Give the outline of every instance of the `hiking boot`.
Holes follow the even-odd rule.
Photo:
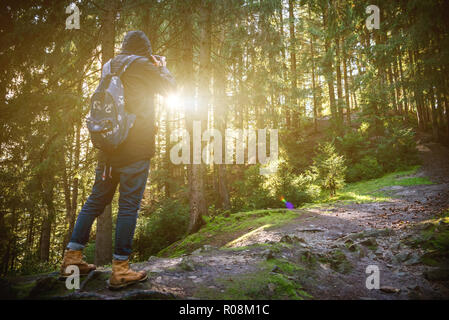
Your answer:
[[[122,288],[135,283],[140,282],[147,280],[147,275],[145,271],[133,271],[129,266],[129,260],[113,260],[112,269],[112,273],[108,283],[110,289],[117,289]]]
[[[87,275],[92,271],[96,269],[96,266],[92,264],[88,264],[87,262],[83,261],[82,250],[73,250],[67,249],[65,252],[63,261],[61,266],[60,277],[66,278],[74,273],[67,273],[66,268],[71,265],[74,265],[78,267],[80,276]]]

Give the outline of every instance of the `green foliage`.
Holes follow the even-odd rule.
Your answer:
[[[283,207],[285,206],[279,199],[284,199],[291,203],[296,207],[298,207],[305,203],[313,200],[319,195],[321,190],[319,186],[315,184],[317,178],[317,174],[309,170],[299,174],[295,174],[287,162],[280,160],[277,172],[267,179],[265,185],[273,202],[270,206]]]
[[[353,165],[348,168],[346,181],[351,182],[376,178],[382,175],[383,171],[382,167],[373,156],[364,156],[360,161]]]
[[[378,136],[368,121],[362,121],[358,129],[349,131],[341,137],[337,137],[336,141],[336,145],[338,149],[345,157],[348,166],[347,177],[347,182],[353,182],[380,177],[384,173],[404,169],[418,163],[416,146],[413,129],[405,127],[403,123],[398,121],[395,117],[388,121],[384,121],[384,133]]]
[[[318,177],[318,181],[323,188],[329,190],[331,197],[335,195],[337,190],[342,188],[344,186],[345,178],[346,167],[344,163],[344,157],[338,154],[333,144],[329,143],[324,143],[318,147],[318,152],[314,160],[312,168],[311,166],[312,171],[316,172]]]
[[[268,192],[266,188],[264,188],[265,177],[259,173],[259,165],[255,165],[247,167],[243,172],[243,178],[234,181],[230,194],[231,196],[231,208],[233,212],[266,208],[273,205],[274,199],[268,196]]]
[[[21,266],[17,273],[21,275],[30,275],[34,274],[47,273],[51,272],[56,271],[57,268],[55,267],[54,263],[48,262],[43,262],[36,258],[29,257],[29,258],[24,259],[24,261],[22,261]]]
[[[412,129],[391,124],[386,127],[386,134],[379,139],[376,151],[376,158],[383,167],[386,172],[407,167],[408,166],[413,165],[417,163],[417,159],[416,144],[414,138],[414,133]]]
[[[162,202],[160,207],[153,212],[147,214],[144,209],[143,216],[139,218],[136,233],[134,244],[135,253],[137,256],[138,260],[148,259],[149,256],[154,255],[161,250],[180,239],[184,236],[187,230],[189,215],[189,208],[180,202],[172,199],[167,199]],[[149,218],[144,215],[149,214]]]
[[[359,162],[366,154],[369,148],[369,143],[368,136],[365,132],[368,124],[364,122],[359,130],[351,130],[342,137],[337,137],[337,145],[339,150],[344,154],[346,159],[348,163],[353,164]]]
[[[90,242],[86,244],[86,246],[83,251],[83,255],[85,256],[85,261],[89,263],[94,263],[95,259],[95,241],[90,241]]]

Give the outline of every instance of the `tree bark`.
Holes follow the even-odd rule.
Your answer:
[[[392,63],[393,77],[393,84],[397,102],[398,106],[399,113],[403,118],[404,116],[404,111],[400,90],[400,81],[399,76],[397,63],[397,59],[395,58]]]
[[[56,215],[56,212],[53,201],[54,184],[51,177],[48,179],[42,180],[42,196],[44,204],[47,209],[47,211],[43,219],[41,231],[39,253],[40,251],[40,261],[49,261],[50,246],[51,240],[51,232],[52,224]]]
[[[106,207],[102,215],[97,218],[97,228],[96,233],[95,264],[99,266],[111,263],[112,259],[112,208],[110,203]],[[102,65],[103,65],[114,56],[115,23],[116,5],[116,0],[112,0],[105,3],[108,5],[106,6],[102,24],[103,32],[101,45],[102,49]]]
[[[329,51],[331,48],[330,40],[328,34],[325,37],[325,57],[323,63],[323,67],[328,86],[330,106],[331,114],[334,124],[338,126],[339,120],[336,107],[336,101],[335,97],[333,76],[332,63],[332,56]],[[328,29],[328,7],[323,7],[323,28]]]
[[[350,96],[348,78],[347,71],[348,73],[347,66],[347,60],[348,60],[345,46],[343,43],[342,53],[343,51],[343,75],[344,81],[345,97],[347,122],[349,126],[351,123],[351,115],[350,100]]]
[[[317,102],[316,92],[315,71],[315,61],[314,42],[314,38],[313,34],[310,34],[310,50],[312,66],[311,68],[312,78],[312,84],[313,104],[314,125],[314,131],[317,132]],[[311,19],[311,12],[310,8],[311,4],[309,2],[308,11],[308,17],[310,21]]]
[[[281,52],[282,56],[282,68],[283,80],[286,84],[288,81],[288,70],[286,62],[287,60],[286,51],[285,46],[282,46]],[[283,43],[285,38],[284,33],[284,29],[283,4],[281,1],[280,6],[281,6],[279,14],[280,14],[280,25],[281,29],[280,32],[281,40]],[[291,125],[291,116],[289,107],[285,105],[285,99],[284,101],[285,114],[284,116],[286,120],[285,124],[288,129]],[[283,91],[283,97],[285,98],[289,95],[288,94],[287,92]]]
[[[299,128],[300,124],[299,108],[297,96],[297,70],[296,63],[297,65],[296,56],[296,47],[295,24],[294,10],[295,0],[289,0],[289,21],[290,49],[291,67],[290,65],[291,73],[291,93],[290,106],[292,110],[292,127]]]
[[[415,52],[409,51],[409,55],[412,73],[414,94],[416,104],[418,119],[419,128],[424,131],[427,131],[427,117],[425,108],[423,94],[422,89],[418,85],[421,80],[421,76],[417,54]]]
[[[220,60],[215,62],[214,66],[214,96],[215,100],[214,119],[218,130],[223,134],[226,128],[227,107],[226,102],[226,77],[224,65],[225,61]],[[227,186],[227,175],[226,164],[216,164],[217,174],[217,185],[221,208],[228,211],[231,207],[229,194]],[[223,57],[223,50],[222,50],[225,39],[225,30],[223,29],[220,33],[220,46],[218,50],[218,55]],[[225,145],[222,143],[222,159],[225,152]]]
[[[66,200],[67,214],[66,219],[68,223],[68,228],[63,244],[62,250],[64,250],[69,241],[73,231],[74,227],[77,210],[78,193],[79,181],[79,175],[80,149],[80,145],[81,125],[77,124],[75,128],[75,141],[74,168],[73,168],[75,175],[73,179],[72,189],[72,193],[70,195],[70,189],[67,196],[67,190],[66,193]]]
[[[336,68],[337,90],[337,110],[340,122],[342,122],[343,118],[343,99],[342,78],[341,70],[340,45],[340,38],[337,34],[335,41],[336,49]]]
[[[395,114],[398,114],[399,112],[398,105],[396,99],[394,85],[393,73],[392,72],[391,66],[388,66],[387,69],[387,76],[389,83],[388,92],[391,94],[389,94],[393,107]]]
[[[200,120],[202,125],[202,131],[206,128],[203,124],[206,124],[208,107],[209,81],[211,33],[210,34],[211,12],[210,3],[204,0],[201,2],[200,15],[200,25],[201,31],[200,38],[200,70],[199,75],[200,79],[199,92],[199,100],[197,112],[190,112],[188,123],[188,129],[190,133],[191,141],[192,146],[193,134],[193,119]],[[189,181],[190,219],[188,229],[189,234],[197,232],[205,222],[201,216],[207,214],[207,206],[204,194],[203,164],[194,164],[191,158]],[[191,20],[192,16],[190,8],[187,8],[187,12],[184,23],[184,37],[186,53],[186,62],[189,70],[193,73],[193,37],[192,39],[193,28]],[[191,79],[191,74],[186,74],[186,80],[193,85],[193,79]],[[191,90],[188,95],[193,95],[194,89],[189,85],[188,90]]]
[[[407,89],[406,82],[403,71],[402,58],[400,53],[398,56],[399,71],[401,82],[402,91],[402,95],[404,100],[404,112],[406,121],[408,119],[409,107],[410,104],[409,103],[410,100],[407,93]]]
[[[429,98],[431,106],[431,115],[432,133],[434,140],[437,141],[439,140],[439,127],[437,109],[435,99],[435,95],[433,87],[433,83],[431,83],[429,87]]]

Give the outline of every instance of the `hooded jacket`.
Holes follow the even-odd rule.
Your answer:
[[[138,55],[143,57],[135,60],[121,77],[124,88],[125,104],[125,110],[136,115],[136,120],[133,126],[130,130],[126,139],[114,152],[108,153],[99,150],[98,161],[114,167],[122,167],[141,160],[150,159],[154,154],[155,135],[156,133],[154,119],[154,97],[156,93],[166,95],[176,89],[176,82],[166,67],[159,67],[154,65],[151,57],[152,53],[151,43],[142,31],[131,31],[126,34],[123,42],[120,54],[112,60],[111,67],[113,70],[120,67],[120,61],[124,55]]]

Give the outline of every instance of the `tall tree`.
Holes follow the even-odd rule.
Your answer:
[[[193,12],[190,5],[185,5],[184,10],[183,28],[184,38],[184,54],[185,72],[184,77],[185,89],[185,93],[188,98],[190,109],[186,115],[186,123],[191,139],[191,161],[189,167],[189,191],[190,213],[190,220],[188,228],[188,233],[194,233],[204,224],[203,215],[207,213],[207,207],[204,194],[203,169],[201,163],[194,164],[195,158],[194,141],[194,121],[199,121],[203,126],[204,122],[205,111],[207,120],[207,111],[206,98],[203,92],[200,94],[201,98],[198,104],[198,109],[196,113],[194,110],[195,106],[193,100],[194,95],[193,64],[193,26],[192,22]],[[211,31],[207,29],[210,24],[210,4],[206,1],[201,1],[201,8],[200,12],[201,26],[200,74],[200,78],[206,76],[206,78],[200,80],[202,84],[207,86],[200,89],[207,90],[209,83],[206,79],[208,79],[203,70],[209,70],[208,62],[210,58],[210,40],[208,40]],[[199,155],[201,158],[201,131],[199,137],[200,148]],[[206,129],[202,126],[202,130]]]
[[[104,210],[103,214],[97,218],[97,226],[95,244],[95,264],[100,266],[108,264],[112,261],[112,207],[110,203]],[[101,57],[102,66],[114,56],[115,32],[115,20],[117,8],[115,0],[105,1],[104,14],[102,21],[102,27],[103,33],[101,38],[102,58]]]
[[[295,33],[295,0],[288,0],[289,22],[289,26],[290,48],[290,78],[291,83],[290,106],[290,110],[292,111],[292,115],[291,120],[293,123],[292,127],[298,128],[300,123],[300,115],[298,101],[298,95],[297,90],[298,90],[297,67],[297,61],[296,57],[297,45],[297,41]]]

